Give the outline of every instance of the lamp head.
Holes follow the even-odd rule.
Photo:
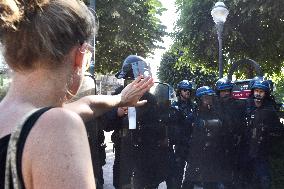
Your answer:
[[[223,2],[216,2],[211,12],[211,14],[215,23],[215,24],[220,23],[225,23],[227,17],[229,13],[228,9],[227,8]]]

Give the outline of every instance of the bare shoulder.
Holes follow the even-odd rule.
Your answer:
[[[91,160],[87,136],[82,119],[75,113],[69,110],[62,108],[53,108],[42,115],[36,123],[30,133],[26,142],[23,157],[23,173],[26,186],[32,186],[35,188],[42,188],[43,185],[46,188],[92,188],[94,183]]]
[[[39,119],[37,124],[42,126],[40,128],[45,129],[43,128],[48,127],[48,129],[54,129],[54,126],[59,132],[62,128],[63,130],[68,128],[71,129],[82,129],[84,125],[82,120],[78,114],[70,110],[63,108],[52,108],[41,116]]]
[[[30,133],[28,138],[37,141],[37,144],[41,144],[46,142],[49,143],[53,141],[57,143],[66,145],[71,144],[78,138],[79,139],[86,137],[86,133],[83,121],[82,120],[79,115],[74,112],[67,110],[63,108],[53,108],[46,112],[38,119]],[[69,137],[73,139],[68,141]],[[39,145],[33,147],[37,148]]]

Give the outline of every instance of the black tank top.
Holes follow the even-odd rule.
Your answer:
[[[21,183],[23,183],[22,171],[22,167],[21,163],[22,159],[22,155],[26,139],[27,139],[28,135],[32,128],[35,123],[42,114],[50,109],[52,107],[46,107],[37,111],[30,116],[24,124],[18,141],[17,154],[17,172],[18,172]],[[5,136],[0,139],[0,189],[4,189],[5,173],[5,168],[6,158],[9,140],[10,138],[10,134]],[[25,188],[24,186],[23,189]]]

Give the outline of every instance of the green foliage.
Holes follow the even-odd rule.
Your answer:
[[[178,55],[178,53],[169,51],[170,52],[165,53],[163,56],[158,72],[158,77],[161,82],[165,82],[175,87],[178,82],[185,79],[190,80],[195,82],[198,88],[199,87],[205,85],[213,86],[215,82],[217,79],[217,75],[215,72],[209,71],[204,69],[200,66],[190,64],[190,62],[186,62],[186,57],[184,56]]]
[[[6,87],[0,87],[0,101],[3,99],[7,92],[8,88]]]
[[[7,92],[9,86],[9,82],[10,82],[7,75],[5,74],[0,74],[0,101],[3,99]]]
[[[228,68],[230,62],[246,58],[250,58],[259,62],[265,73],[280,73],[284,58],[284,0],[225,0],[224,2],[227,6],[229,10],[229,14],[226,22],[224,26],[223,39],[223,49],[224,59]],[[216,1],[208,0],[175,0],[180,12],[180,18],[177,23],[176,41],[180,43],[183,48],[188,48],[190,57],[193,61],[204,65],[206,68],[217,69],[218,51],[218,43],[215,25],[211,16],[211,11]]]
[[[277,75],[278,74],[274,74],[272,78],[273,81],[275,85],[275,89],[276,89],[273,94],[274,94],[275,97],[277,101],[277,102],[281,103],[280,102],[284,103],[284,74],[282,71],[281,73]]]
[[[96,1],[96,11],[99,21],[99,30],[96,39],[96,55],[95,59],[96,65],[96,72],[105,73],[117,71],[121,66],[124,59],[131,54],[137,54],[144,57],[157,47],[157,42],[161,42],[164,34],[165,36],[165,26],[161,25],[160,21],[157,17],[165,10],[162,6],[159,0],[138,0],[140,1],[132,0],[106,0],[102,1]]]

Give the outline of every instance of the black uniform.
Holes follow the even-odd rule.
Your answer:
[[[191,131],[191,121],[193,110],[196,106],[190,101],[182,101],[179,97],[178,101],[173,102],[172,104],[172,108],[173,108],[179,113],[176,113],[177,115],[175,119],[178,120],[178,124],[176,124],[176,128],[175,145],[174,149],[175,149],[174,163],[173,172],[175,175],[175,186],[171,187],[173,188],[181,188],[184,172],[184,170],[186,162],[186,157],[188,153],[188,142],[190,137]]]
[[[108,131],[113,131],[111,138],[112,142],[114,143],[113,147],[115,152],[115,156],[113,168],[113,186],[117,189],[130,187],[131,170],[129,165],[131,164],[130,161],[132,158],[129,157],[130,149],[129,144],[127,144],[126,133],[126,128],[124,128],[128,123],[128,121],[125,117],[121,118],[117,116],[117,108],[115,108],[99,117],[98,119],[100,127],[102,127],[105,131],[110,132]],[[122,91],[123,87],[124,86],[119,86],[112,95],[114,95],[118,94]],[[125,146],[122,149],[121,146]],[[122,152],[123,149],[126,152]],[[120,152],[122,153],[117,153]]]
[[[99,124],[97,119],[93,117],[93,119],[85,123],[86,130],[87,132],[91,155],[93,168],[94,176],[95,176],[96,186],[98,189],[102,189],[104,184],[103,171],[102,167],[106,164],[106,153],[105,151],[106,145],[104,142],[105,138],[103,129]],[[95,84],[94,81],[94,77],[91,75],[86,75],[89,77],[85,77],[84,81],[83,86],[87,87],[87,90],[84,90],[79,93],[74,99],[74,100],[78,99],[83,96],[95,94],[95,87],[91,85],[88,84],[92,83]]]
[[[230,97],[225,98],[218,98],[217,105],[219,114],[222,121],[223,127],[224,138],[223,139],[223,149],[226,154],[227,162],[232,165],[232,172],[230,180],[226,179],[227,182],[223,183],[224,187],[229,189],[231,188],[235,188],[239,181],[239,166],[238,164],[239,160],[240,142],[243,134],[243,130],[245,125],[245,118],[246,104],[244,100],[237,100]]]
[[[189,152],[187,158],[187,165],[186,169],[185,180],[183,186],[184,189],[189,189],[193,188],[193,184],[201,184],[204,188],[209,189],[213,189],[218,188],[223,183],[227,183],[231,182],[232,178],[232,165],[229,156],[231,155],[229,150],[228,150],[226,138],[230,130],[229,127],[224,124],[225,120],[217,109],[213,109],[206,111],[200,111],[198,108],[193,114],[192,134],[189,143]]]
[[[141,100],[146,99],[147,103],[143,106],[136,108],[137,125],[135,129],[129,130],[128,117],[118,118],[116,114],[117,109],[107,113],[104,117],[111,121],[107,121],[113,125],[114,131],[112,135],[112,141],[114,142],[115,152],[115,160],[113,169],[114,179],[114,186],[117,188],[157,188],[160,183],[167,180],[169,178],[170,166],[170,156],[172,155],[173,151],[170,145],[170,138],[169,133],[175,133],[170,131],[169,126],[174,122],[170,122],[170,112],[169,101],[166,103],[160,103],[156,97],[152,94],[146,93]]]
[[[104,142],[105,138],[103,129],[98,125],[98,121],[94,119],[95,120],[90,121],[86,123],[85,124],[88,136],[89,143],[90,145],[90,149],[92,160],[94,174],[96,182],[96,185],[97,189],[102,189],[103,187],[104,182],[103,175],[103,171],[102,167],[106,164],[105,158],[106,160],[106,153],[105,151],[106,145]]]
[[[264,99],[263,103],[260,107],[256,107],[253,98],[249,98],[247,105],[247,123],[244,135],[244,139],[242,142],[241,165],[243,168],[243,174],[242,187],[262,189],[269,189],[271,181],[270,168],[268,158],[270,154],[270,150],[272,145],[272,138],[283,135],[283,128],[277,115],[275,108],[275,104],[272,100]]]

